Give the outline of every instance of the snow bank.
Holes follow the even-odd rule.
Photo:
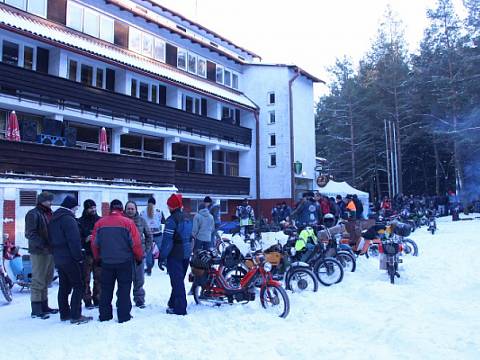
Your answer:
[[[291,312],[287,319],[276,318],[265,312],[257,301],[249,304],[208,308],[195,305],[189,296],[188,317],[178,317],[164,314],[170,288],[167,275],[155,269],[153,276],[146,278],[147,308],[142,310],[134,308],[132,312],[134,319],[126,324],[92,322],[86,325],[76,326],[60,322],[57,315],[45,321],[29,319],[29,293],[21,293],[15,288],[13,304],[5,305],[0,299],[0,330],[5,346],[0,355],[0,359],[159,359],[295,359],[454,359],[478,359],[480,352],[480,280],[477,257],[480,247],[478,240],[480,220],[452,222],[448,218],[438,221],[439,233],[433,236],[422,229],[410,236],[419,244],[420,257],[405,257],[398,283],[390,284],[385,273],[378,270],[378,260],[359,258],[357,272],[345,274],[344,282],[330,288],[322,287],[314,294],[290,294]],[[55,303],[56,286],[50,290],[51,303]],[[83,312],[98,317],[97,310]]]

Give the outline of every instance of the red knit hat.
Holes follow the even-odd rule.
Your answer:
[[[167,206],[172,209],[177,209],[183,207],[182,200],[182,195],[178,193],[176,194],[172,194],[167,201]]]

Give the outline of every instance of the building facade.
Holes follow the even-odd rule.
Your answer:
[[[34,195],[43,190],[52,190],[59,197],[72,192],[81,200],[90,196],[100,201],[105,212],[107,203],[116,196],[122,200],[135,199],[142,205],[151,194],[161,199],[176,189],[184,194],[186,211],[195,212],[206,194],[220,202],[224,219],[229,219],[241,199],[248,198],[253,200],[259,213],[268,216],[272,201],[292,200],[300,190],[313,184],[315,153],[313,109],[313,82],[320,81],[294,65],[263,64],[259,56],[177,13],[148,0],[0,0],[0,199],[3,222],[1,232],[23,242],[23,207],[34,205]],[[14,110],[19,120],[22,142],[4,140],[8,115]],[[98,152],[99,132],[102,127],[107,130],[108,152]],[[292,161],[302,162],[304,171],[294,175]]]

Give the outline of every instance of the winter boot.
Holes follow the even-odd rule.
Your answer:
[[[85,316],[81,315],[80,318],[76,319],[71,319],[70,322],[72,324],[78,325],[87,323],[88,322],[94,319],[90,316]]]
[[[44,319],[48,319],[49,317],[49,315],[43,312],[42,307],[42,302],[31,302],[31,306],[32,310],[31,315],[32,318]]]
[[[47,314],[57,314],[59,311],[59,309],[53,309],[48,306],[48,300],[46,300],[42,302],[42,311]]]

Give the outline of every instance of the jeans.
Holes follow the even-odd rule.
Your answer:
[[[174,313],[178,315],[185,315],[187,314],[186,310],[187,306],[186,294],[184,281],[189,264],[189,259],[177,259],[170,256],[167,260],[167,267],[170,278],[172,289],[170,298],[168,302],[168,307],[173,309]]]
[[[59,310],[61,319],[79,319],[81,315],[81,303],[84,292],[84,284],[82,274],[82,264],[77,262],[70,262],[72,263],[58,265],[59,282],[58,299]],[[68,299],[70,294],[72,292],[70,305]]]
[[[100,321],[112,320],[113,316],[112,302],[115,283],[117,282],[118,286],[116,294],[117,298],[116,304],[118,321],[123,322],[130,320],[130,313],[132,306],[130,295],[132,284],[132,269],[133,263],[131,261],[121,264],[110,264],[102,263],[101,286],[101,292],[99,310],[99,317]]]

